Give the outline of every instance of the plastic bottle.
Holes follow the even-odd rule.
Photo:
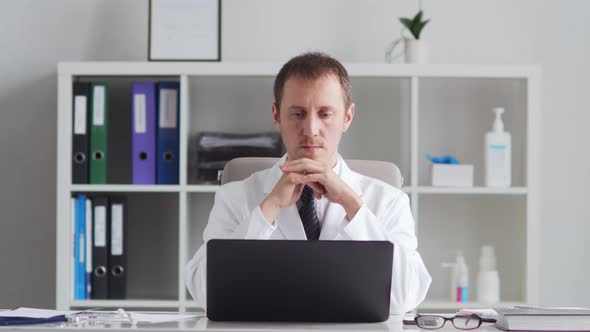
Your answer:
[[[451,268],[450,289],[450,300],[458,302],[467,302],[469,299],[469,275],[467,266],[462,252],[458,251],[455,263],[442,263],[443,267]]]
[[[461,251],[459,251],[457,257],[456,265],[457,267],[457,273],[456,296],[456,302],[465,302],[469,301],[469,275],[467,266],[463,255]]]
[[[457,270],[456,263],[441,263],[442,267],[449,268],[451,269],[450,276],[449,300],[452,301],[456,301],[456,300]]]
[[[477,279],[477,300],[481,302],[490,303],[495,303],[500,301],[500,285],[499,274],[496,268],[496,259],[493,246],[481,246],[480,265],[480,270]]]
[[[511,136],[509,132],[504,131],[504,125],[501,116],[504,112],[504,108],[493,108],[495,115],[492,131],[488,132],[485,137],[485,182],[487,187],[509,187],[511,184]]]

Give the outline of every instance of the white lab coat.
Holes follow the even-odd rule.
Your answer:
[[[353,172],[339,156],[341,165],[339,175],[361,198],[364,203],[350,223],[346,218],[346,212],[341,205],[332,203],[328,206],[321,231],[320,240],[387,240],[394,243],[394,252],[392,272],[391,304],[390,309],[392,314],[404,313],[413,309],[423,301],[431,283],[431,278],[418,252],[413,219],[410,209],[408,196],[396,188],[381,181]],[[271,168],[255,173],[245,180],[226,184],[217,191],[213,208],[203,235],[205,243],[211,239],[307,239],[295,204],[282,210],[273,225],[266,221],[260,210],[259,205],[272,190],[283,173],[278,166],[286,160],[286,155]],[[203,245],[185,267],[185,283],[192,296],[201,307],[206,308],[206,245]]]

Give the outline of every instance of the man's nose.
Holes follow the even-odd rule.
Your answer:
[[[305,137],[306,136],[313,137],[318,135],[319,127],[319,119],[317,119],[314,115],[310,115],[305,119],[304,123],[304,127],[303,129]]]

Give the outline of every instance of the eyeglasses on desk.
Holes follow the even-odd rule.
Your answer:
[[[419,328],[432,330],[439,329],[443,327],[447,321],[451,321],[451,322],[455,328],[463,330],[470,330],[479,328],[482,324],[482,320],[479,316],[474,314],[470,315],[458,315],[451,317],[445,317],[440,315],[428,314],[418,314],[414,319],[415,323]]]

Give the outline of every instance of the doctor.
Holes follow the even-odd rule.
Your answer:
[[[203,235],[205,243],[213,238],[254,239],[386,240],[395,244],[392,273],[391,313],[401,313],[412,310],[425,298],[431,279],[417,250],[417,244],[408,196],[403,192],[383,182],[351,171],[338,152],[340,139],[350,126],[355,115],[355,105],[351,100],[351,85],[346,69],[336,60],[322,53],[305,53],[290,60],[281,69],[276,78],[274,88],[275,101],[272,106],[273,123],[280,133],[288,153],[272,168],[255,173],[245,180],[226,184],[217,191],[213,208]],[[206,247],[204,244],[185,266],[185,280],[188,290],[200,306],[206,308]]]

